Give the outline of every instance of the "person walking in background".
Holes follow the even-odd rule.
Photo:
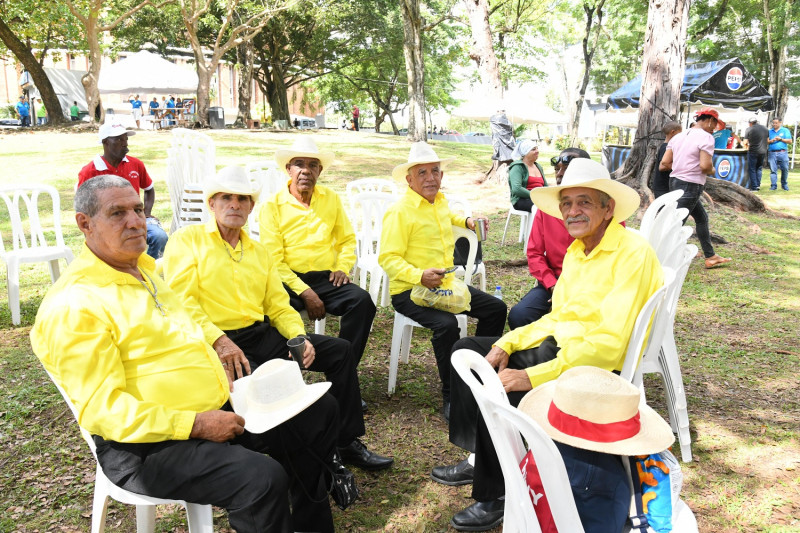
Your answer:
[[[716,254],[711,241],[707,214],[700,200],[707,177],[715,174],[712,156],[714,151],[714,139],[711,133],[717,125],[718,117],[717,111],[711,108],[703,108],[695,114],[696,126],[673,137],[668,144],[663,158],[659,166],[660,170],[670,170],[670,191],[681,189],[684,195],[678,200],[678,208],[686,207],[696,224],[696,230],[705,258],[705,268],[710,269],[731,261]]]
[[[40,126],[45,125],[48,121],[46,108],[43,103],[41,98],[37,98],[37,110],[36,108],[37,124]]]
[[[139,98],[138,94],[133,98],[130,97],[134,95],[129,95],[129,101],[132,106],[132,117],[136,123],[137,130],[140,128],[140,121],[142,117],[142,103]]]
[[[19,118],[21,127],[30,127],[30,107],[24,95],[19,97],[19,102],[15,105],[15,109]]]
[[[714,145],[715,149],[727,149],[728,141],[733,133],[723,120],[718,120],[717,128],[712,135],[714,139]]]
[[[659,165],[665,153],[669,141],[676,135],[682,131],[681,125],[676,121],[670,120],[663,126],[662,131],[665,135],[665,140],[659,148],[656,155],[656,165],[652,177],[652,189],[656,199],[669,191],[670,170],[660,170]]]
[[[353,127],[355,131],[359,131],[359,120],[360,112],[359,108],[355,105],[353,105],[352,113],[353,119]]]
[[[772,128],[768,132],[768,159],[770,170],[771,190],[777,190],[777,169],[781,168],[781,186],[783,190],[788,191],[788,144],[792,144],[792,139],[791,134],[787,128],[781,126],[781,119],[775,118],[772,122]]]
[[[156,116],[156,111],[159,107],[159,103],[158,102],[157,97],[153,97],[153,99],[149,104],[150,111],[150,115]]]
[[[508,175],[511,203],[515,210],[532,212],[533,204],[530,198],[530,190],[547,185],[542,168],[537,162],[539,151],[536,141],[525,139],[517,144],[512,154],[515,160],[509,167]]]
[[[74,101],[72,106],[70,108],[70,113],[71,121],[78,121],[79,119],[79,108],[77,104],[77,101]]]
[[[760,186],[764,161],[768,148],[768,131],[766,127],[758,123],[757,118],[753,117],[748,121],[750,125],[744,133],[745,145],[748,150],[747,162],[748,161],[749,190],[756,191],[760,189]]]

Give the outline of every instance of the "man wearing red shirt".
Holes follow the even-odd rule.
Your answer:
[[[142,161],[131,156],[127,156],[128,150],[128,137],[135,135],[135,131],[128,130],[120,123],[105,123],[100,127],[99,132],[100,141],[103,146],[103,154],[97,156],[80,170],[78,186],[91,178],[102,175],[116,175],[129,181],[138,195],[140,189],[144,191],[144,211],[147,221],[147,254],[156,259],[162,256],[168,238],[159,221],[151,213],[155,198],[154,185]]]
[[[557,280],[561,273],[563,260],[567,249],[574,239],[568,232],[563,221],[537,210],[533,222],[527,249],[528,264],[531,275],[537,280],[537,284],[509,311],[508,324],[511,330],[534,322],[550,311],[552,292]],[[558,157],[551,160],[556,172],[556,182],[558,186],[571,160],[577,158],[591,158],[586,151],[576,148],[566,148]]]

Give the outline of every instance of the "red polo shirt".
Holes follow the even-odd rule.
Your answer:
[[[118,167],[112,167],[100,154],[80,170],[78,185],[79,186],[87,180],[96,176],[112,174],[124,178],[130,182],[138,194],[140,190],[148,190],[153,187],[153,183],[142,161],[131,156],[125,156]]]

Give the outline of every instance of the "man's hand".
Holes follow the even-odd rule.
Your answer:
[[[302,361],[299,361],[303,369],[308,369],[310,365],[314,362],[315,358],[315,349],[312,344],[310,340],[307,336],[304,336],[306,341],[305,344],[304,352],[302,356]],[[289,350],[289,358],[293,360],[295,359]]]
[[[344,284],[350,283],[350,279],[345,272],[338,270],[336,271],[332,271],[329,277],[329,281],[336,287],[340,287]]]
[[[424,271],[421,279],[420,283],[427,288],[433,289],[441,285],[445,274],[445,269],[429,268]]]
[[[506,392],[519,391],[528,391],[532,389],[532,387],[529,376],[525,370],[516,370],[507,368],[498,373],[500,380],[503,385]]]
[[[493,346],[489,352],[485,357],[487,361],[492,367],[497,369],[499,373],[507,367],[509,359],[509,354],[502,349],[497,346]]]
[[[320,319],[325,317],[326,313],[324,304],[315,292],[310,288],[308,288],[299,295],[303,301],[305,308],[310,319],[315,320]]]
[[[212,411],[202,412],[196,414],[190,437],[191,438],[201,439],[216,442],[225,442],[244,432],[244,428],[245,420],[240,416],[232,412],[217,410]]]
[[[230,391],[233,391],[233,381],[251,373],[250,364],[243,352],[227,335],[223,335],[214,342],[213,347],[220,359],[228,379]]]

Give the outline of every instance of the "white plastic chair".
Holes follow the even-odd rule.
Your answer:
[[[365,193],[383,193],[398,197],[398,187],[393,181],[377,178],[364,178],[348,182],[346,186],[346,196],[348,200],[351,218],[351,222],[356,233],[357,243],[356,253],[359,254],[362,239],[361,230],[362,222],[360,217],[360,213],[355,201],[356,196]]]
[[[414,327],[423,327],[417,322],[399,312],[395,311],[390,356],[390,364],[388,388],[388,393],[391,394],[395,391],[399,362],[402,358],[402,363],[408,363],[411,339]],[[470,230],[456,226],[452,226],[454,240],[463,237],[470,239],[470,248],[467,260],[466,271],[472,271],[477,250],[477,239],[474,233]],[[467,315],[458,313],[457,318],[461,339],[467,335]]]
[[[171,145],[167,152],[167,180],[173,211],[171,231],[174,231],[192,221],[182,220],[180,216],[185,184],[197,184],[202,191],[202,186],[208,178],[214,175],[216,171],[215,158],[215,146],[213,140],[208,135],[183,128],[173,128],[172,133],[172,140]]]
[[[95,488],[92,507],[92,518],[91,533],[100,533],[104,532],[109,497],[119,502],[136,506],[137,533],[153,533],[155,529],[155,506],[165,504],[179,504],[186,509],[189,533],[213,533],[213,517],[211,505],[190,503],[182,500],[168,500],[137,494],[121,488],[115,485],[107,478],[98,462],[96,468]],[[60,385],[45,368],[49,377],[63,397],[74,417],[78,420],[77,410],[69,397]],[[97,461],[95,444],[90,433],[79,425],[80,433],[89,446],[93,456]]]
[[[662,339],[659,344],[652,343],[642,356],[641,362],[636,370],[632,382],[642,389],[644,396],[643,373],[658,373],[663,381],[670,422],[673,430],[677,435],[681,450],[681,459],[685,462],[692,461],[688,409],[680,364],[674,339],[674,322],[681,290],[690,265],[698,250],[696,245],[686,244],[680,262],[672,281],[667,284],[664,299],[654,318],[653,328],[657,329],[653,340]]]
[[[352,208],[359,223],[357,258],[354,270],[354,278],[358,278],[360,287],[368,291],[373,301],[377,305],[387,306],[389,302],[388,283],[388,276],[378,263],[378,257],[380,253],[380,239],[383,218],[388,208],[396,202],[398,197],[389,193],[377,192],[362,192],[349,197]]]
[[[245,167],[245,170],[251,181],[260,191],[258,202],[248,218],[248,226],[249,236],[255,240],[259,240],[259,235],[260,231],[258,223],[258,216],[261,205],[279,190],[286,182],[285,178],[287,176],[278,170],[277,163],[273,160],[263,160],[247,163]]]
[[[12,325],[21,324],[19,285],[19,268],[22,263],[48,262],[52,283],[56,281],[60,275],[59,259],[63,257],[68,265],[74,259],[73,254],[69,247],[65,245],[62,233],[60,219],[60,196],[54,187],[47,185],[33,184],[29,185],[14,185],[0,186],[0,196],[4,201],[11,225],[10,247],[6,249],[6,242],[0,232],[0,257],[6,265],[9,307],[11,311]],[[50,195],[52,204],[52,225],[43,228],[39,211],[39,197],[43,194]],[[45,237],[45,231],[55,235],[48,241]]]
[[[687,208],[677,208],[677,200],[681,197],[682,191],[672,191],[656,199],[646,210],[641,223],[639,232],[652,246],[662,266],[677,269],[682,257],[682,250],[692,232],[692,228],[683,226],[683,220],[688,214]]]
[[[532,452],[557,529],[564,532],[583,533],[583,529],[574,499],[568,475],[561,454],[551,439],[535,421],[510,405],[503,387],[495,371],[482,356],[471,350],[462,349],[454,352],[451,358],[452,367],[470,388],[486,423],[502,469],[505,485],[504,532],[537,533],[541,531],[526,483],[518,465],[526,454],[525,441]],[[480,377],[480,383],[473,373]]]
[[[472,211],[469,201],[465,198],[459,195],[448,194],[446,196],[451,211],[459,213],[467,217],[472,217]],[[479,277],[480,288],[484,293],[486,290],[486,268],[483,261],[476,258],[476,262],[472,274],[466,282],[471,285],[471,281],[475,276]],[[457,272],[463,276],[464,269],[462,266],[457,266]]]
[[[503,234],[501,241],[501,245],[503,245],[505,240],[508,227],[512,215],[520,217],[520,227],[518,237],[518,242],[522,242],[527,246],[528,239],[532,225],[533,217],[536,207],[534,206],[531,212],[516,209],[512,207],[510,208],[507,216]]]

